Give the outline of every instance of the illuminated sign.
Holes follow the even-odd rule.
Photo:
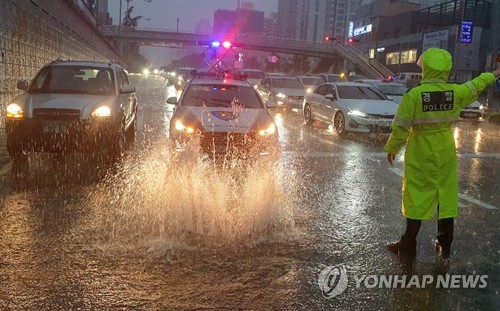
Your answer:
[[[371,59],[375,58],[375,49],[370,49],[369,52],[369,58]]]
[[[354,23],[353,21],[349,21],[348,34],[348,36],[349,38],[354,36]]]
[[[471,43],[472,41],[473,26],[473,22],[467,21],[462,21],[460,31],[460,43]]]
[[[372,24],[370,24],[365,26],[364,26],[354,29],[353,34],[355,36],[356,36],[368,33],[372,31]]]

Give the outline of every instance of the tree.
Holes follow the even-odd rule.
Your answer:
[[[138,26],[138,22],[145,17],[141,16],[141,15],[133,17],[132,18],[132,13],[134,9],[134,6],[131,6],[126,10],[125,15],[122,24],[123,27],[130,28],[135,28]]]

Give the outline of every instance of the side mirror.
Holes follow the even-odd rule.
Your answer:
[[[325,94],[325,98],[330,100],[332,101],[336,100],[336,96],[333,94],[327,94],[326,96]]]
[[[267,108],[276,108],[276,106],[275,102],[271,100],[267,100],[266,105]]]
[[[121,93],[125,94],[126,93],[132,93],[136,91],[136,89],[134,85],[128,84],[124,84],[126,85],[123,85],[121,89]]]
[[[176,97],[170,97],[167,99],[167,103],[169,104],[176,105],[178,104],[177,99]]]
[[[20,80],[22,81],[18,81],[17,86],[18,89],[25,91],[28,89],[29,85],[29,80]]]

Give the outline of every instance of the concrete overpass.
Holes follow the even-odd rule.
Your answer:
[[[132,42],[142,44],[182,46],[188,46],[205,45],[214,40],[229,40],[239,45],[243,48],[253,50],[300,55],[322,58],[332,58],[333,55],[337,55],[353,64],[368,77],[378,79],[393,75],[393,73],[375,59],[371,59],[352,46],[349,45],[345,46],[335,43],[320,43],[314,42],[293,40],[282,38],[246,35],[229,35],[198,33],[188,33],[164,30],[120,28],[117,26],[105,26],[102,31],[106,37],[121,43]]]

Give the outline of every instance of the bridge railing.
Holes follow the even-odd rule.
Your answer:
[[[387,68],[375,60],[371,60],[368,56],[351,46],[345,46],[335,43],[315,42],[277,37],[265,37],[260,35],[240,34],[203,33],[185,32],[178,32],[177,30],[159,29],[137,28],[134,29],[115,26],[105,26],[103,29],[107,35],[114,36],[120,35],[129,39],[136,40],[146,39],[164,41],[168,36],[168,40],[179,43],[196,45],[198,41],[219,40],[230,40],[236,43],[240,43],[244,47],[251,49],[281,53],[299,54],[317,57],[328,57],[332,54],[337,54],[354,64],[369,77],[378,79],[386,77],[393,74]]]

